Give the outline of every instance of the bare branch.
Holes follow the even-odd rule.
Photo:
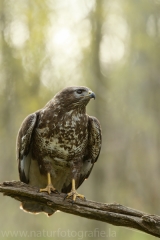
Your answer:
[[[72,201],[68,199],[64,201],[65,194],[59,194],[53,193],[49,195],[46,193],[40,193],[38,188],[32,187],[28,185],[18,181],[14,181],[10,182],[5,182],[0,185],[0,192],[4,193],[4,195],[10,196],[21,202],[27,201],[28,202],[39,204],[43,206],[48,208],[48,207],[54,211],[59,210],[71,214],[108,223],[119,226],[122,226],[136,229],[158,237],[160,237],[160,216],[146,214],[146,213],[138,211],[134,209],[129,208],[116,203],[111,204],[107,204],[96,202],[84,200],[76,199],[76,203],[72,204]]]

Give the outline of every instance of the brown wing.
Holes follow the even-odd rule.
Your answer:
[[[76,190],[81,185],[86,178],[88,178],[91,172],[95,162],[96,162],[99,156],[101,148],[102,141],[101,128],[99,121],[94,117],[90,117],[89,115],[88,120],[88,131],[89,135],[88,140],[88,145],[86,148],[86,153],[83,159],[82,158],[83,164],[82,170],[81,170],[79,179],[76,179]],[[62,189],[62,192],[67,193],[72,190],[71,189],[72,185],[70,181],[70,183],[64,185]]]
[[[90,158],[92,159],[92,160],[93,165],[98,159],[100,153],[102,142],[102,138],[101,127],[99,121],[94,117],[89,117],[89,143],[88,145],[89,153],[88,153]]]
[[[88,128],[89,134],[88,145],[85,158],[84,158],[83,162],[84,162],[80,177],[79,182],[77,188],[82,184],[84,180],[88,178],[91,172],[95,162],[97,161],[100,153],[102,141],[101,127],[99,122],[95,117],[91,117],[89,116]]]
[[[29,171],[31,159],[31,146],[32,136],[38,117],[38,112],[36,113],[31,114],[27,117],[26,117],[21,126],[18,133],[17,140],[17,158],[18,162],[19,176],[21,181],[27,183],[29,182]]]

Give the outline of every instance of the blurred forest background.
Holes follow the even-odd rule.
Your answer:
[[[160,49],[160,0],[79,0],[0,0],[0,138],[0,182],[7,180],[18,180],[18,174],[15,150],[16,136],[21,123],[27,115],[42,107],[53,97],[55,93],[67,86],[78,85],[84,85],[90,87],[96,94],[96,101],[91,101],[87,109],[89,114],[95,116],[100,120],[103,131],[103,145],[100,157],[94,168],[90,177],[81,187],[79,192],[85,195],[87,199],[109,203],[115,202],[153,214],[160,214],[160,192],[159,188],[160,178]],[[59,228],[63,231],[93,231],[97,228],[99,232],[104,231],[108,233],[115,230],[116,239],[148,240],[154,237],[134,231],[74,216],[60,212],[55,214],[49,218],[43,214],[35,215],[25,213],[19,209],[19,203],[0,194],[0,233],[1,239],[12,239],[12,236],[2,237],[3,230],[20,231],[55,231]],[[97,233],[94,239],[103,239]],[[64,239],[63,235],[55,238]],[[90,237],[84,236],[83,239],[91,239]],[[16,239],[24,239],[19,235]],[[43,235],[38,239],[46,239]],[[65,237],[69,239],[77,239],[73,237]],[[114,239],[112,235],[106,239]]]

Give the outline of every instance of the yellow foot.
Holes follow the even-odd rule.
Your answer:
[[[76,190],[71,190],[71,192],[69,192],[65,198],[70,198],[71,196],[74,203],[77,197],[84,199],[85,199],[84,195],[78,194]]]
[[[57,192],[57,191],[53,186],[52,184],[48,184],[46,188],[42,189],[40,189],[40,192],[48,192],[48,194],[50,194],[52,190],[52,192]]]

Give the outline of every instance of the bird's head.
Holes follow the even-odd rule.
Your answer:
[[[88,103],[92,97],[93,98],[95,99],[95,94],[88,88],[83,86],[77,87],[73,86],[75,87],[68,87],[64,89],[55,95],[55,99],[57,103],[58,103],[62,106],[69,110],[69,109],[80,108],[85,108]]]

